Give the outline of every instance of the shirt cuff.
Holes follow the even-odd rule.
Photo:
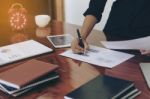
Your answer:
[[[99,23],[101,19],[102,15],[98,13],[97,12],[97,11],[89,9],[87,9],[84,13],[83,15],[85,16],[90,15],[92,15],[96,17],[97,21],[97,23]]]

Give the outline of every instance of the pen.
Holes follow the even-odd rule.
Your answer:
[[[84,48],[84,44],[81,36],[80,33],[79,29],[77,29],[77,33],[79,41],[79,46],[83,48]]]
[[[79,29],[77,29],[77,33],[79,41],[79,46],[83,48],[85,47],[83,41],[83,40],[80,33]],[[84,52],[85,54],[85,51]]]

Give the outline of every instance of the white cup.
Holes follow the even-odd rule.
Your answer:
[[[46,27],[49,23],[51,19],[52,18],[48,15],[36,15],[35,18],[35,22],[38,27]]]

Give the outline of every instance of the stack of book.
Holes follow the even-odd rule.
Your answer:
[[[142,92],[135,87],[133,82],[121,79],[108,76],[104,75],[100,76],[99,76],[88,82],[80,87],[69,93],[63,98],[68,99],[133,99],[141,93]]]
[[[22,94],[42,84],[55,79],[59,78],[58,72],[57,74],[56,72],[56,68],[57,70],[58,66],[53,64],[40,61],[33,59],[15,67],[7,70],[0,73],[0,90],[13,96],[17,96]]]

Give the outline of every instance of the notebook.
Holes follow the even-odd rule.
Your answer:
[[[59,78],[59,74],[55,72],[52,72],[48,74],[42,77],[41,77],[38,79],[30,83],[26,86],[20,89],[17,89],[13,87],[8,86],[4,84],[0,84],[0,89],[5,92],[14,96],[14,95],[16,96],[19,94],[17,93],[22,93],[26,91],[24,90],[28,91],[30,88],[30,90],[34,87],[39,86],[39,85],[44,83],[47,82],[48,82],[55,79]]]
[[[1,47],[0,48],[0,66],[5,64],[17,61],[23,59],[34,56],[49,52],[52,52],[52,49],[34,40],[29,40],[22,42],[18,43],[5,46]]]
[[[5,84],[5,85],[19,89],[25,86],[31,82],[55,70],[59,67],[58,66],[50,63],[45,63],[47,62],[39,61],[34,59],[29,61],[28,61],[24,63],[13,68],[12,68],[0,73],[0,82],[1,84]]]
[[[134,86],[133,86],[119,96],[118,95],[117,99],[133,99],[137,96],[141,94],[141,91]]]
[[[104,75],[100,76],[98,76],[85,84],[80,87],[69,93],[63,98],[68,99],[117,99],[117,97],[118,97],[122,94],[129,89],[134,86],[133,82],[121,79],[108,76]]]
[[[148,87],[150,88],[150,63],[140,63],[140,67],[146,82],[147,82]]]

